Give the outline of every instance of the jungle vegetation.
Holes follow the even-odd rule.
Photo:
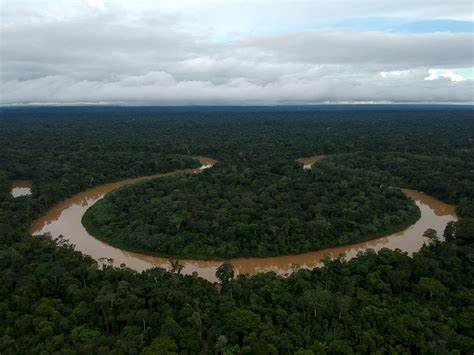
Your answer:
[[[474,352],[474,245],[474,196],[473,189],[474,121],[471,108],[403,108],[326,109],[312,108],[81,108],[2,108],[0,115],[0,349],[1,354],[34,353],[141,353],[145,354],[196,353],[254,354],[285,353],[303,354],[387,352],[470,353]],[[277,187],[283,173],[299,175],[285,183],[281,196],[294,197],[289,186],[296,191],[305,184],[313,185],[309,200],[290,200],[311,205],[326,196],[349,214],[351,208],[339,203],[338,196],[348,191],[337,186],[345,181],[351,196],[359,196],[352,179],[366,189],[361,206],[375,206],[374,215],[365,217],[370,223],[379,214],[380,200],[388,195],[390,210],[396,214],[410,206],[393,186],[420,189],[457,206],[461,220],[448,225],[444,234],[412,256],[385,249],[377,253],[368,251],[349,261],[327,260],[323,268],[297,271],[285,278],[269,273],[252,276],[235,276],[231,265],[225,263],[219,270],[220,285],[214,285],[196,276],[156,269],[139,273],[123,267],[99,267],[94,260],[77,252],[62,240],[53,241],[44,236],[30,237],[27,232],[30,222],[58,201],[88,187],[115,180],[196,165],[195,155],[212,156],[220,161],[216,167],[196,176],[155,182],[165,190],[177,185],[185,191],[190,181],[196,182],[196,197],[209,179],[210,187],[217,186],[217,176],[230,176],[232,169],[241,177],[268,179],[269,185]],[[15,179],[33,180],[33,196],[13,199],[10,194],[10,182]],[[330,157],[313,171],[305,172],[293,162],[296,157],[324,154]],[[130,188],[147,193],[154,181]],[[334,173],[334,182],[320,172]],[[327,189],[321,189],[315,182],[328,183]],[[318,213],[331,211],[326,203]],[[180,191],[169,190],[171,195],[182,196]],[[288,203],[287,209],[304,207]],[[343,219],[337,228],[348,228]],[[377,179],[378,191],[370,178]]]
[[[329,247],[354,243],[400,230],[414,223],[419,217],[419,209],[398,190],[387,184],[380,183],[384,176],[359,169],[351,169],[333,163],[327,158],[311,171],[303,171],[301,166],[292,161],[280,166],[274,166],[271,161],[263,161],[258,167],[235,170],[232,165],[221,162],[208,172],[200,174],[159,179],[125,188],[110,194],[89,209],[83,218],[83,222],[89,232],[113,245],[126,249],[168,256],[199,258],[228,258],[244,256],[267,256],[302,253]]]

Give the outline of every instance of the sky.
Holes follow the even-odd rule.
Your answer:
[[[153,0],[0,0],[0,104],[141,104],[166,105],[211,104],[288,104],[343,103],[474,103],[474,45],[473,6],[471,0],[302,0],[286,1],[264,0]]]

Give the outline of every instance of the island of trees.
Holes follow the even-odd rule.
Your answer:
[[[232,163],[220,162],[211,171],[200,174],[158,179],[124,188],[110,194],[89,209],[83,219],[83,223],[91,234],[117,247],[135,251],[167,256],[198,258],[228,258],[244,256],[269,256],[301,253],[329,247],[354,243],[400,230],[415,222],[419,216],[419,209],[399,190],[382,181],[387,181],[384,175],[333,163],[329,156],[311,171],[303,171],[302,166],[294,162],[275,162],[263,157],[252,168],[241,166],[237,170]]]

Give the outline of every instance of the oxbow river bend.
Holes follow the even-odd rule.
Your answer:
[[[202,165],[199,169],[185,169],[169,173],[142,177],[103,185],[89,189],[73,196],[50,209],[47,214],[37,220],[31,225],[30,234],[35,235],[48,234],[55,239],[61,235],[67,240],[75,245],[75,249],[101,262],[106,258],[113,259],[113,264],[118,266],[123,264],[132,269],[139,271],[154,267],[170,268],[169,259],[121,250],[95,238],[87,232],[81,222],[83,214],[94,204],[108,193],[120,187],[162,176],[169,176],[187,173],[198,173],[202,170],[213,166],[217,162],[211,158],[197,157]],[[404,193],[415,201],[421,212],[421,218],[414,224],[403,231],[364,242],[340,247],[336,247],[303,254],[261,258],[238,258],[230,260],[239,274],[254,274],[260,272],[273,271],[282,275],[292,272],[295,266],[303,268],[312,268],[320,266],[325,257],[335,258],[343,254],[347,259],[355,257],[358,252],[371,248],[377,251],[382,248],[399,249],[410,254],[420,249],[428,240],[421,235],[428,228],[434,228],[441,236],[448,222],[457,220],[454,206],[442,202],[424,193],[408,189],[402,189]],[[180,259],[180,263],[184,266],[182,273],[191,274],[195,272],[200,276],[212,282],[216,281],[215,272],[218,266],[222,265],[222,260],[200,260]],[[319,159],[303,162],[306,169],[311,168]]]

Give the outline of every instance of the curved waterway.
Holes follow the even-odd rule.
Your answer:
[[[170,268],[169,258],[158,257],[121,250],[95,238],[89,234],[81,223],[85,211],[112,190],[141,181],[163,176],[169,176],[186,173],[197,173],[203,169],[212,167],[217,161],[208,158],[198,157],[202,165],[199,169],[185,169],[169,173],[124,180],[119,182],[102,185],[77,194],[53,207],[46,215],[38,219],[31,225],[30,235],[50,234],[54,239],[61,235],[75,246],[75,249],[101,262],[105,258],[113,258],[113,264],[118,266],[124,264],[128,267],[138,271],[154,267]],[[382,248],[399,249],[410,254],[420,249],[429,240],[421,235],[428,228],[434,228],[441,236],[448,222],[457,220],[454,206],[446,204],[426,194],[411,189],[401,189],[405,194],[414,200],[421,212],[421,218],[406,230],[365,242],[296,255],[260,258],[238,258],[229,260],[235,267],[237,274],[254,274],[260,272],[273,271],[282,275],[292,272],[296,265],[301,268],[312,268],[321,266],[322,260],[326,257],[334,258],[344,254],[346,259],[355,257],[358,252],[368,249],[380,250]],[[196,273],[200,276],[212,282],[216,281],[215,272],[218,266],[222,265],[222,260],[200,260],[180,259],[180,263],[184,265],[183,273],[189,274]]]

